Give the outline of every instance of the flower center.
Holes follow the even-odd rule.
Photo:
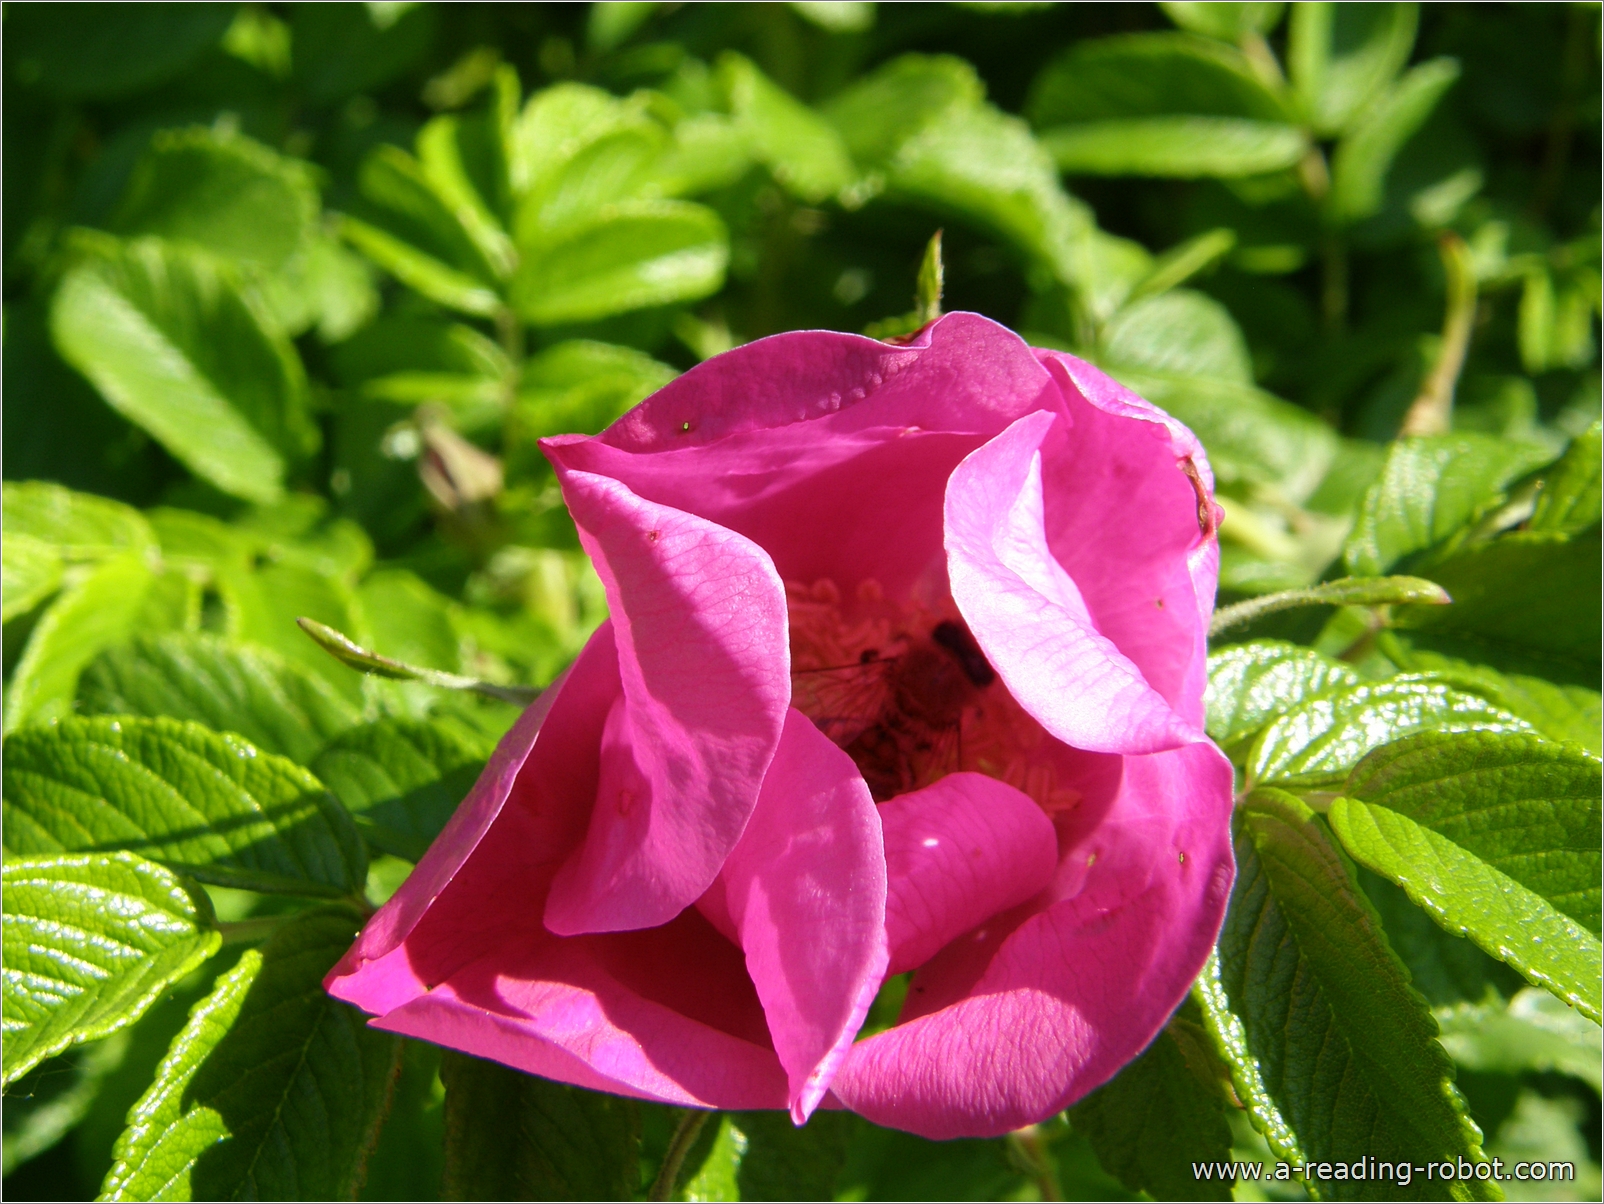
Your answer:
[[[834,582],[825,578],[809,586],[786,582],[792,669],[792,704],[853,758],[877,803],[929,785],[949,773],[967,770],[1004,780],[1032,797],[1050,813],[1073,807],[1079,796],[1059,786],[1050,755],[1052,740],[1001,684],[949,597],[933,606],[887,599],[877,581],[863,580],[848,601]]]

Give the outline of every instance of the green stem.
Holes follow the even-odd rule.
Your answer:
[[[716,1114],[712,1111],[689,1109],[682,1118],[671,1140],[658,1174],[651,1187],[647,1198],[651,1201],[666,1201],[672,1199],[676,1190],[681,1169],[686,1157],[709,1118]]]
[[[1033,1180],[1043,1201],[1062,1201],[1064,1197],[1057,1173],[1038,1126],[1030,1125],[1009,1134],[1008,1141],[1013,1147],[1017,1157]]]
[[[1399,434],[1403,436],[1444,434],[1449,429],[1456,384],[1464,365],[1475,317],[1477,298],[1477,282],[1468,247],[1460,235],[1445,231],[1438,240],[1446,277],[1447,299],[1443,331],[1437,358],[1405,416]]]

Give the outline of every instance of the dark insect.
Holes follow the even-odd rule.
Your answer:
[[[856,664],[793,671],[793,703],[857,763],[877,803],[922,787],[962,767],[962,738],[965,719],[997,676],[965,625],[946,619],[933,627],[928,637],[905,640],[893,655],[881,656],[876,649],[865,650]]]

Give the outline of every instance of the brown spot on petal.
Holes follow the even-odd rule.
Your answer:
[[[1178,466],[1192,484],[1197,501],[1197,509],[1199,528],[1205,539],[1213,536],[1217,530],[1224,512],[1213,500],[1194,461],[1188,456],[1178,461]]]
[[[647,538],[650,543],[657,543],[660,537],[660,532],[657,530],[651,530],[647,532]]]

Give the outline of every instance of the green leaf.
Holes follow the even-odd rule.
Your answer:
[[[57,591],[61,584],[63,571],[63,559],[56,546],[29,535],[8,531],[0,547],[0,579],[3,583],[3,601],[0,605],[0,621],[9,622],[14,617],[26,613]]]
[[[1283,124],[1290,117],[1281,99],[1264,84],[1240,51],[1214,40],[1174,31],[1123,35],[1078,41],[1044,69],[1035,81],[1026,111],[1037,128],[1137,117],[1184,115],[1242,118]]]
[[[1226,750],[1251,737],[1276,717],[1305,700],[1339,688],[1359,685],[1360,677],[1352,668],[1309,649],[1285,642],[1264,640],[1228,647],[1208,656],[1207,733]]]
[[[461,165],[444,161],[445,148],[438,143],[440,135],[425,127],[419,146],[429,148],[431,162],[425,165],[395,146],[381,145],[362,164],[360,183],[362,194],[375,208],[375,222],[432,261],[483,286],[492,286],[512,264],[510,246],[494,237],[497,230],[482,197],[471,203],[472,186],[460,176]],[[450,134],[450,126],[432,128]]]
[[[857,173],[840,134],[825,120],[769,79],[748,59],[731,51],[720,56],[717,69],[738,126],[745,134],[756,158],[769,168],[779,182],[800,199],[813,204],[835,195],[852,182]]]
[[[1347,851],[1359,862],[1402,887],[1410,898],[1446,929],[1469,937],[1480,947],[1598,1022],[1601,1014],[1600,979],[1604,966],[1599,938],[1551,906],[1542,896],[1524,887],[1451,840],[1388,808],[1340,797],[1331,804],[1328,821]]]
[[[1566,452],[1544,478],[1535,509],[1527,527],[1533,530],[1556,530],[1571,533],[1580,532],[1598,523],[1600,518],[1600,423],[1596,422],[1575,438]]]
[[[899,145],[884,173],[887,194],[961,216],[1004,237],[1067,284],[1094,288],[1094,245],[1099,234],[1089,209],[1063,192],[1051,158],[1022,121],[988,105],[946,108]],[[1144,272],[1148,258],[1141,252]]]
[[[1381,576],[1412,554],[1432,548],[1497,504],[1509,484],[1545,461],[1546,453],[1532,445],[1471,433],[1409,438],[1392,443],[1381,473],[1367,491],[1354,529],[1343,550],[1348,571],[1361,576]],[[1457,600],[1460,593],[1443,582]]]
[[[970,64],[959,57],[904,54],[853,82],[827,102],[822,110],[840,134],[852,156],[863,165],[882,166],[889,162],[900,144],[949,111],[977,108],[985,98],[985,87]]]
[[[735,1174],[741,1200],[771,1201],[802,1198],[833,1199],[847,1159],[847,1148],[855,1124],[852,1118],[844,1113],[820,1111],[799,1129],[783,1111],[735,1112],[731,1121],[745,1139],[745,1150]]]
[[[36,83],[55,95],[71,99],[101,99],[121,96],[171,78],[220,40],[235,15],[234,5],[203,3],[165,8],[107,9],[97,14],[97,21],[85,26],[59,22],[46,10],[17,15],[7,33],[17,79]]]
[[[1319,135],[1328,136],[1344,132],[1375,97],[1379,96],[1406,62],[1413,47],[1418,19],[1417,6],[1412,3],[1358,5],[1323,2],[1293,5],[1289,24],[1288,65],[1292,85],[1307,118]]]
[[[66,561],[96,560],[121,552],[133,552],[145,557],[155,548],[156,540],[149,522],[140,512],[119,501],[71,490],[48,481],[3,482],[3,525],[7,541],[19,535],[53,545]]]
[[[637,403],[673,379],[675,370],[632,348],[582,340],[569,340],[545,349],[527,361],[508,431],[510,467],[545,477],[548,467],[536,444],[537,439],[564,432],[598,433]]]
[[[306,765],[330,738],[358,722],[359,714],[324,681],[264,648],[231,644],[199,633],[140,637],[130,644],[102,654],[82,675],[77,693],[84,714],[117,714],[151,717],[163,716],[199,722],[214,730],[235,733],[262,750]]]
[[[1346,797],[1389,809],[1445,838],[1538,895],[1597,934],[1600,929],[1600,803],[1600,761],[1576,748],[1558,745],[1534,736],[1425,732],[1376,750],[1355,767],[1342,790]]]
[[[443,728],[427,723],[388,719],[351,729],[334,738],[310,765],[354,817],[358,828],[372,847],[416,862],[471,789],[485,764],[484,752]]]
[[[1283,498],[1297,503],[1314,492],[1337,455],[1340,440],[1330,427],[1304,409],[1248,385],[1231,381],[1137,370],[1111,365],[1112,375],[1186,424],[1203,441],[1218,483],[1272,486]]]
[[[1413,672],[1425,672],[1461,690],[1477,694],[1531,724],[1541,734],[1552,740],[1579,743],[1595,755],[1604,754],[1600,723],[1604,714],[1598,690],[1576,685],[1562,685],[1529,675],[1500,673],[1488,667],[1418,647],[1398,637],[1409,633],[1381,632],[1377,640],[1378,651],[1401,668]]]
[[[1197,115],[1166,116],[1110,119],[1055,126],[1044,131],[1041,140],[1061,170],[1070,174],[1183,178],[1252,176],[1296,166],[1309,147],[1304,133],[1294,125],[1241,118]]]
[[[1485,953],[1467,938],[1446,931],[1411,901],[1402,889],[1361,865],[1355,865],[1359,884],[1379,915],[1391,946],[1409,969],[1413,985],[1441,1015],[1441,1010],[1465,1002],[1481,1003],[1510,996],[1523,987],[1519,973]]]
[[[1134,1191],[1144,1191],[1156,1199],[1231,1199],[1229,1183],[1199,1181],[1192,1171],[1195,1162],[1228,1162],[1232,1145],[1225,1100],[1198,1038],[1176,1027],[1183,1022],[1172,1020],[1147,1049],[1109,1082],[1069,1109],[1070,1124],[1088,1137],[1103,1167]]]
[[[356,593],[377,652],[405,663],[456,674],[462,667],[462,640],[454,619],[460,605],[431,588],[410,571],[383,568],[368,575]],[[438,695],[426,685],[383,684],[370,678],[367,687],[376,689],[382,704],[399,712],[422,718]]]
[[[367,1200],[441,1200],[441,1185],[444,1155],[443,1093],[439,1079],[441,1048],[420,1041],[403,1040],[403,1065],[390,1111],[368,1165],[368,1172],[361,1198]]]
[[[1604,1079],[1600,1067],[1604,1059],[1600,1026],[1590,1023],[1546,991],[1527,988],[1517,993],[1507,1005],[1465,1004],[1438,1012],[1442,1043],[1460,1066],[1476,1071],[1506,1073],[1557,1071],[1583,1080],[1598,1092]]]
[[[285,759],[258,751],[241,739],[170,719],[72,718],[49,727],[24,730],[6,737],[4,765],[4,847],[8,853],[39,855],[125,848],[217,885],[305,895],[349,895],[361,890],[365,880],[365,854],[352,820],[313,776]]]
[[[1437,680],[1401,677],[1378,683],[1357,685],[1312,698],[1282,713],[1261,732],[1248,755],[1246,770],[1251,783],[1315,785],[1342,781],[1348,770],[1372,749],[1422,730],[1516,732],[1530,731],[1529,725],[1478,696],[1458,691]]]
[[[115,230],[128,235],[155,235],[176,242],[192,243],[232,261],[267,270],[277,270],[311,242],[319,208],[317,190],[305,164],[279,155],[252,139],[203,127],[157,131],[129,179],[128,190],[113,222]]]
[[[593,1092],[531,1076],[498,1064],[448,1051],[442,1056],[441,1077],[445,1085],[446,1158],[442,1194],[454,1199],[631,1199],[639,1187],[638,1157],[640,1137],[638,1106],[633,1099]]]
[[[739,1127],[736,1118],[725,1112],[708,1118],[714,1131],[713,1140],[700,1164],[688,1176],[683,1170],[677,1197],[692,1202],[719,1201],[736,1201],[742,1198],[737,1176],[749,1144],[746,1133]],[[686,1169],[690,1170],[698,1152],[694,1145],[687,1159]]]
[[[1452,1065],[1436,1040],[1436,1024],[1386,940],[1377,917],[1353,879],[1352,871],[1307,806],[1284,791],[1260,790],[1251,797],[1243,812],[1242,838],[1238,842],[1238,880],[1221,946],[1221,980],[1235,1010],[1242,1014],[1249,1042],[1270,1087],[1312,1160],[1352,1158],[1362,1152],[1379,1160],[1481,1159],[1480,1137],[1453,1085]],[[1339,1198],[1435,1194],[1439,1186],[1416,1179],[1408,1188],[1376,1180],[1331,1185]]]
[[[4,1082],[10,1083],[36,1064],[74,1044],[103,1037],[136,1021],[169,986],[216,952],[220,942],[207,896],[166,870],[129,853],[7,859],[4,865]]]
[[[417,136],[416,149],[421,168],[435,195],[448,205],[456,223],[472,242],[481,260],[500,278],[510,274],[517,259],[513,242],[494,209],[510,200],[504,149],[486,117],[441,116],[427,123]]]
[[[1160,7],[1175,24],[1192,32],[1234,43],[1247,34],[1266,34],[1277,25],[1286,6],[1282,3],[1264,2],[1195,2],[1191,0],[1161,0]]]
[[[1191,998],[1199,1005],[1205,1031],[1230,1076],[1233,1089],[1255,1128],[1264,1138],[1272,1153],[1284,1162],[1301,1163],[1307,1161],[1296,1132],[1283,1115],[1249,1039],[1249,1023],[1254,1024],[1255,1036],[1275,1034],[1274,1021],[1260,1009],[1273,1001],[1258,986],[1266,977],[1266,954],[1293,953],[1282,933],[1270,933],[1271,940],[1261,947],[1244,947],[1240,933],[1231,922],[1237,916],[1238,896],[1234,893],[1219,948],[1211,954],[1191,991]],[[1224,984],[1221,968],[1222,955],[1231,959],[1233,986],[1243,1001],[1239,1015]],[[1283,1085],[1279,1076],[1281,1058],[1274,1058],[1269,1065],[1278,1093]],[[1256,984],[1250,995],[1243,991],[1248,980]],[[1255,897],[1251,890],[1244,890],[1241,896],[1252,901]],[[1237,885],[1244,881],[1239,871]]]
[[[1120,310],[1102,332],[1102,357],[1113,366],[1137,371],[1210,378],[1251,387],[1253,382],[1251,357],[1241,331],[1225,306],[1205,295],[1188,289],[1176,289],[1144,298]]]
[[[646,96],[638,93],[626,101],[590,85],[567,82],[534,93],[510,127],[508,156],[510,188],[526,207],[556,193],[577,187],[582,193],[590,187],[583,182],[592,172],[588,168],[569,174],[571,162],[594,144],[622,132],[632,132],[652,141],[661,141],[657,123],[646,113]],[[634,171],[605,150],[592,164],[597,166],[611,160],[615,168],[625,166],[624,179]],[[521,212],[518,222],[520,229],[531,220]],[[602,172],[617,181],[621,177],[613,171]],[[564,176],[571,177],[567,188],[560,184]],[[624,143],[617,143],[614,150],[622,150]]]
[[[591,320],[646,307],[699,299],[721,288],[729,252],[725,226],[714,211],[687,201],[620,201],[523,247],[524,258],[512,283],[512,302],[522,317],[538,326]]]
[[[465,273],[452,268],[385,230],[346,215],[339,222],[339,234],[375,264],[415,291],[445,307],[474,315],[491,316],[501,311],[501,302],[496,292]]]
[[[106,558],[68,583],[34,626],[5,692],[4,725],[8,733],[29,724],[46,722],[69,713],[80,672],[98,653],[127,639],[137,628],[141,606],[152,586],[154,576],[143,559],[132,553]]]
[[[1426,571],[1456,599],[1450,607],[1398,607],[1393,613],[1394,637],[1414,648],[1481,662],[1507,673],[1526,674],[1596,690],[1601,672],[1597,616],[1600,575],[1600,543],[1596,527],[1573,537],[1554,531],[1517,532],[1486,543],[1471,545],[1429,565]]]
[[[195,474],[228,494],[267,503],[279,497],[287,464],[316,448],[318,435],[307,416],[303,368],[293,347],[251,306],[223,266],[204,255],[150,238],[115,246],[107,245],[69,270],[55,296],[51,316],[52,335],[62,356],[94,384],[111,406],[155,438]]]
[[[651,168],[648,184],[668,198],[697,195],[735,184],[746,172],[752,161],[749,138],[732,119],[720,113],[698,113],[681,119],[674,127],[672,141]]]
[[[354,912],[330,907],[290,918],[261,950],[250,949],[195,1009],[156,1073],[155,1082],[132,1109],[100,1198],[111,1200],[353,1198],[359,1189],[399,1070],[401,1039],[368,1027],[360,1013],[325,994],[321,980],[353,939],[361,921]]]
[[[1398,152],[1426,121],[1447,89],[1457,80],[1461,69],[1456,61],[1442,57],[1412,68],[1377,102],[1366,111],[1338,143],[1333,157],[1331,190],[1326,202],[1331,215],[1340,224],[1353,223],[1379,212],[1384,202],[1386,177]]]
[[[217,582],[232,611],[229,633],[233,638],[263,645],[327,680],[353,704],[360,705],[363,697],[361,679],[309,643],[296,625],[302,616],[345,630],[363,631],[356,594],[339,579],[317,569],[282,562],[268,564],[255,571],[230,568],[220,571]]]

